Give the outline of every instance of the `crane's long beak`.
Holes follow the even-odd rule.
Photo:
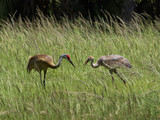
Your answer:
[[[89,62],[88,58],[84,64],[85,65]]]
[[[75,68],[75,67],[72,61],[70,60],[69,62],[72,64],[74,68]]]

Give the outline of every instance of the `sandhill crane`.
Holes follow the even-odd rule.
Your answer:
[[[96,68],[100,66],[105,66],[108,70],[109,68],[110,76],[111,74],[113,85],[114,83],[113,73],[117,74],[126,86],[126,81],[118,74],[117,69],[118,68],[120,68],[125,67],[130,68],[132,67],[129,61],[127,61],[129,60],[119,55],[109,55],[107,56],[101,56],[94,65],[93,61],[94,63],[94,57],[90,56],[88,58],[85,63],[85,66],[90,60],[91,62],[91,66],[94,68]]]
[[[45,79],[48,67],[49,68],[54,69],[58,68],[61,64],[62,59],[64,58],[66,59],[75,67],[71,60],[70,61],[70,56],[67,54],[63,54],[60,56],[58,64],[56,66],[53,62],[53,58],[51,56],[43,54],[38,54],[40,55],[36,55],[29,57],[29,61],[27,67],[27,71],[30,73],[32,69],[36,70],[38,73],[39,71],[41,83],[42,85],[42,81],[41,72],[43,69],[44,73],[44,78],[43,83],[45,87]]]

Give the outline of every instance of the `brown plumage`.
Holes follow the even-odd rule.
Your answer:
[[[89,56],[86,62],[85,61],[85,66],[90,60],[91,62],[91,66],[94,68],[96,68],[100,66],[104,66],[108,69],[109,69],[110,74],[111,74],[113,84],[114,82],[113,73],[117,74],[121,79],[124,83],[125,85],[126,83],[126,81],[118,74],[117,69],[118,68],[123,68],[127,67],[125,68],[130,68],[132,67],[129,61],[127,61],[129,60],[119,55],[110,55],[106,56],[101,56],[94,65],[94,62],[93,64],[94,58],[95,57]]]
[[[29,61],[27,67],[27,71],[30,73],[32,69],[37,70],[35,71],[39,72],[40,76],[41,83],[42,83],[41,72],[43,69],[44,73],[44,78],[43,83],[45,87],[45,79],[48,67],[49,68],[54,69],[58,68],[61,64],[62,59],[65,58],[67,60],[74,66],[74,65],[70,59],[70,56],[66,54],[64,54],[60,56],[58,64],[56,66],[53,62],[53,58],[51,56],[43,54],[38,54],[40,55],[35,55],[31,57],[29,57]]]

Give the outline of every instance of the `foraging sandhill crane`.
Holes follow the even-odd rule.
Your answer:
[[[58,68],[61,64],[63,58],[65,58],[67,60],[75,67],[71,60],[69,55],[67,54],[63,54],[60,56],[58,64],[56,66],[53,62],[53,58],[51,56],[43,54],[38,54],[40,55],[36,55],[29,57],[29,61],[27,67],[27,71],[30,73],[32,69],[35,69],[38,73],[39,71],[41,83],[42,85],[42,81],[41,72],[43,69],[44,73],[44,78],[43,83],[45,87],[45,79],[48,67],[49,68],[54,69]]]
[[[109,69],[110,74],[112,78],[112,82],[114,85],[114,82],[113,73],[117,74],[126,86],[126,81],[121,77],[117,71],[117,68],[120,68],[125,67],[130,68],[132,67],[129,61],[127,61],[129,60],[119,55],[109,55],[107,56],[101,56],[94,65],[93,61],[94,63],[94,57],[90,56],[88,58],[85,63],[85,66],[90,60],[91,62],[91,66],[94,68],[96,68],[100,66],[104,66],[108,69]]]

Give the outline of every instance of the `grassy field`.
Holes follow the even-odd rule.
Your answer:
[[[87,119],[94,120],[109,120],[113,119],[124,120],[139,120],[156,120],[160,119],[160,30],[160,21],[156,20],[154,25],[150,23],[142,23],[142,20],[137,16],[134,21],[127,25],[123,24],[123,22],[119,24],[110,20],[110,24],[102,20],[102,19],[93,23],[79,18],[73,22],[69,22],[66,18],[60,25],[52,18],[44,18],[42,15],[41,20],[37,20],[33,23],[20,21],[3,24],[0,31],[0,119],[21,119],[34,120],[38,119],[73,120]],[[115,75],[115,86],[112,85],[112,80],[107,69],[100,67],[94,70],[88,63],[85,67],[84,64],[89,55],[94,56],[96,61],[102,55],[118,54],[126,57],[131,63],[133,67],[132,69],[118,69],[122,76],[127,80],[127,86],[125,87],[122,81]],[[75,70],[68,61],[64,60],[59,68],[54,70],[50,69],[48,71],[46,79],[46,89],[44,89],[40,82],[39,74],[33,70],[30,75],[26,70],[28,61],[28,57],[37,54],[48,54],[52,56],[54,53],[54,63],[58,64],[59,56],[65,53],[69,54],[76,67]]]

